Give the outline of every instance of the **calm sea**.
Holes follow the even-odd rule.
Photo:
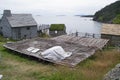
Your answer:
[[[85,17],[75,16],[34,16],[34,17],[38,24],[65,24],[66,26],[67,33],[75,33],[76,31],[84,33],[89,33],[100,34],[102,24],[98,22],[92,20],[92,18]]]

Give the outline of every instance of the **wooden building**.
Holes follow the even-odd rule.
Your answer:
[[[37,37],[37,24],[35,20],[33,18],[31,14],[12,14],[10,10],[4,10],[4,12],[2,18],[0,22],[0,32],[3,36],[7,38],[11,38],[15,40],[27,39],[25,38],[29,39],[32,38]]]
[[[120,25],[118,24],[103,24],[101,34],[101,38],[109,39],[109,44],[115,46],[120,46]]]

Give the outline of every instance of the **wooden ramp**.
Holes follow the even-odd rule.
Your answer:
[[[14,43],[8,43],[4,45],[5,48],[9,49],[25,55],[32,56],[39,59],[42,59],[42,60],[48,61],[53,63],[56,63],[56,64],[67,65],[67,66],[73,67],[76,66],[77,64],[89,57],[92,55],[93,55],[98,48],[96,48],[96,46],[98,46],[98,44],[102,43],[103,44],[102,42],[100,42],[100,41],[103,41],[101,40],[99,41],[99,43],[97,42],[96,43],[91,43],[92,46],[94,44],[95,47],[91,47],[90,46],[88,47],[88,46],[84,46],[85,44],[88,45],[87,42],[88,41],[88,43],[92,42],[92,38],[91,41],[89,41],[90,39],[87,40],[87,37],[85,42],[83,41],[84,43],[82,43],[82,45],[80,43],[77,43],[78,41],[82,42],[82,40],[85,40],[81,38],[82,39],[78,38],[77,37],[73,39],[73,37],[67,36],[65,37],[65,36],[59,36],[60,37],[52,38],[52,39],[41,39],[42,38],[30,39],[30,40],[19,41]],[[68,57],[63,60],[60,61],[53,61],[53,60],[46,59],[41,55],[41,52],[45,51],[45,50],[50,48],[54,46],[62,46],[64,50],[65,50],[66,52],[72,52],[72,55],[70,57]],[[26,50],[31,47],[33,47],[40,50],[36,52],[30,52],[30,51]],[[100,48],[102,48],[103,46],[106,45],[107,42],[108,40],[106,40],[106,43],[104,42],[104,45],[101,45]],[[95,45],[95,44],[97,44],[97,45]],[[104,41],[104,40],[103,40]],[[83,44],[84,44],[84,45]]]

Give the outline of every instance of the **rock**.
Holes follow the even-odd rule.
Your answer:
[[[120,64],[118,64],[118,66],[117,64],[115,68],[114,68],[106,74],[103,80],[120,80]]]

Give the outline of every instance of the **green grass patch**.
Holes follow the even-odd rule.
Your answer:
[[[4,37],[0,35],[0,42],[6,42],[8,40],[6,38],[2,38]]]

